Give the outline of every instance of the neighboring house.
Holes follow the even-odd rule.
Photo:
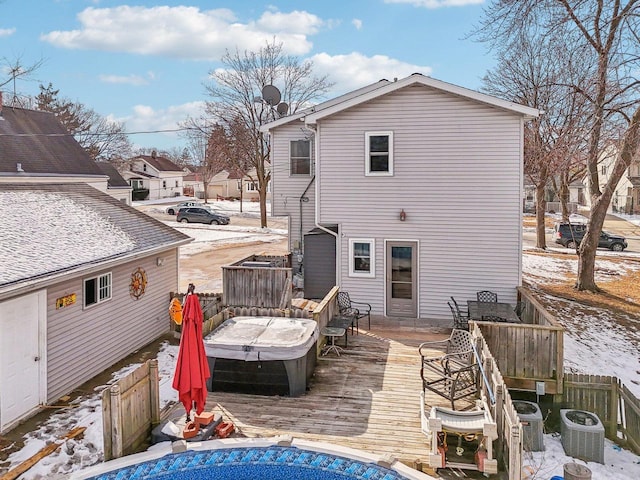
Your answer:
[[[539,111],[414,73],[401,81],[382,81],[266,125],[261,130],[270,132],[272,153],[272,215],[289,217],[289,240],[296,266],[304,271],[305,297],[320,297],[333,284],[350,293],[352,300],[371,303],[374,315],[449,320],[448,298],[472,299],[479,290],[493,290],[501,300],[515,302],[522,271],[523,122],[538,115]]]
[[[0,247],[0,383],[0,432],[5,431],[46,404],[55,404],[58,399],[128,355],[169,331],[168,306],[169,292],[178,290],[178,248],[192,240],[178,231],[85,184],[4,184],[0,186],[0,210],[5,232]]]
[[[568,208],[571,213],[577,213],[580,206],[586,205],[585,192],[585,188],[581,180],[574,180],[569,186],[569,193]],[[525,175],[524,192],[524,212],[527,213],[535,212],[537,201],[537,190],[535,185],[528,180]],[[561,205],[558,197],[551,186],[547,185],[545,189],[546,205],[546,211],[550,212],[561,213]]]
[[[103,174],[108,175],[108,179],[107,183],[110,195],[128,205],[131,205],[132,199],[132,187],[120,174],[115,166],[106,162],[96,162]]]
[[[608,211],[615,213],[640,214],[640,155],[636,155],[625,173],[621,178],[615,188]],[[613,167],[617,158],[617,148],[611,144],[603,150],[598,165],[599,182],[601,191],[603,190],[613,171]],[[590,194],[586,194],[587,205],[591,206],[591,199]],[[584,184],[588,185],[588,180],[585,176]]]
[[[152,151],[151,155],[142,155],[135,157],[129,161],[129,170],[121,173],[122,175],[130,184],[133,188],[133,193],[134,199],[156,200],[166,198],[181,196],[184,194],[183,187],[183,179],[188,173],[182,168],[167,158],[157,155],[156,151]],[[139,198],[136,193],[142,191],[146,194],[146,198]]]
[[[178,289],[178,248],[191,241],[189,237],[129,206],[131,187],[108,165],[95,163],[51,113],[3,106],[0,110],[0,213],[5,231],[0,242],[0,412],[0,432],[4,432],[42,406],[52,403],[120,360],[168,331],[168,293]]]
[[[207,187],[207,199],[214,199],[221,198],[228,199],[240,199],[242,194],[243,200],[252,201],[259,201],[257,181],[251,180],[255,178],[255,168],[244,176],[240,173],[236,171],[223,170],[214,175],[210,180]],[[202,174],[198,172],[199,168],[196,168],[194,172],[187,175],[184,180],[185,191],[193,191],[193,196],[200,198],[204,198],[204,185]],[[270,183],[267,190],[267,198],[270,198]]]
[[[57,119],[52,113],[2,105],[2,92],[0,92],[0,183],[37,183],[53,181],[57,183],[85,183],[122,201],[130,198],[130,188],[110,165],[96,163]]]

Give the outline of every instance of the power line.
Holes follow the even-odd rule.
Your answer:
[[[0,133],[0,136],[11,137],[52,137],[97,136],[110,136],[122,134],[123,135],[151,134],[158,133],[172,133],[184,131],[195,130],[191,127],[182,127],[184,128],[151,130],[145,131],[121,132],[115,133],[85,132],[73,134],[74,133]]]

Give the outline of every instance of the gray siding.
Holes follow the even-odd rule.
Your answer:
[[[423,318],[451,318],[446,302],[451,294],[462,301],[474,297],[477,290],[488,289],[498,292],[501,299],[515,301],[515,287],[521,283],[521,186],[522,168],[521,119],[519,115],[423,86],[411,86],[319,121],[319,167],[316,172],[317,192],[321,207],[319,214],[320,224],[340,224],[340,285],[354,300],[370,302],[375,314],[383,314],[385,280],[384,269],[384,240],[419,240],[419,316]],[[364,173],[365,131],[394,131],[394,175],[390,177],[366,177]],[[375,278],[353,278],[348,275],[348,250],[349,238],[375,238],[376,255]],[[398,220],[402,208],[408,214],[405,222]],[[281,194],[280,185],[274,185],[275,198]]]
[[[304,140],[311,132],[302,130],[303,122],[293,122],[292,124],[281,126],[272,135],[272,215],[277,216],[290,216],[289,247],[292,252],[297,252],[296,246],[303,242],[303,236],[315,227],[315,189],[313,183],[304,195],[309,198],[308,202],[300,203],[300,198],[307,188],[313,177],[314,170],[313,165],[315,156],[313,141],[311,146],[312,162],[312,170],[310,176],[296,175],[290,176],[289,155],[289,145],[292,140]],[[302,238],[300,234],[300,208],[302,204]],[[293,261],[298,262],[294,254]]]
[[[177,249],[168,251],[102,271],[97,274],[112,272],[112,298],[93,307],[83,308],[83,276],[51,287],[47,291],[48,385],[48,402],[53,402],[123,358],[157,338],[169,330],[168,304],[168,292],[177,291]],[[136,300],[128,293],[131,275],[139,266],[145,270],[148,281],[144,295]],[[75,292],[78,298],[74,305],[56,310],[56,299]],[[165,260],[162,266],[155,265],[158,255]]]

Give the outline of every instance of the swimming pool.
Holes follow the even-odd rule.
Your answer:
[[[71,479],[98,480],[131,480],[136,479],[159,480],[201,480],[214,478],[220,480],[421,480],[434,478],[397,462],[386,463],[379,458],[357,450],[298,440],[280,445],[273,439],[230,439],[204,442],[180,453],[172,452],[165,447],[156,452],[151,451],[119,459],[99,465],[73,475]]]

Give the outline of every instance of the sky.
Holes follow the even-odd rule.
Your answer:
[[[327,99],[383,79],[401,78],[417,72],[471,89],[479,89],[482,77],[496,62],[484,45],[469,39],[468,35],[478,23],[487,0],[360,0],[338,1],[249,0],[235,1],[189,0],[184,2],[140,0],[134,3],[116,0],[0,0],[0,85],[10,78],[8,68],[18,63],[24,67],[43,62],[32,75],[15,83],[16,94],[38,95],[40,85],[52,84],[61,97],[81,103],[108,118],[124,122],[127,132],[144,132],[173,129],[188,116],[197,117],[207,97],[204,85],[210,82],[209,73],[221,67],[220,59],[226,51],[255,51],[272,40],[283,44],[285,52],[313,62],[316,75],[327,75],[334,85]],[[140,134],[131,134],[131,141],[138,147],[168,149],[183,145],[184,139],[175,134]],[[9,96],[14,95],[11,82],[0,87]]]
[[[566,367],[576,373],[594,373],[617,376],[636,396],[640,398],[640,360],[639,355],[640,333],[637,328],[622,328],[610,311],[581,305],[581,315],[576,318],[573,302],[553,297],[551,304],[555,306],[554,314],[566,328],[564,345]],[[48,443],[57,440],[60,435],[76,427],[87,427],[83,436],[67,441],[63,447],[41,460],[21,476],[21,480],[55,480],[68,478],[69,474],[101,462],[103,452],[102,441],[102,415],[100,399],[101,387],[78,398],[73,407],[54,414],[36,430],[26,435],[24,448],[9,457],[12,469],[36,453]],[[609,440],[605,440],[604,465],[576,460],[565,455],[559,434],[545,433],[544,438],[545,451],[541,452],[525,452],[523,459],[524,478],[528,480],[544,480],[563,475],[563,465],[574,461],[588,467],[592,473],[592,480],[637,480],[640,476],[640,457],[620,448]],[[230,231],[238,242],[244,237],[257,241],[261,234],[263,242],[270,242],[276,235],[286,236],[286,231],[265,228],[262,232],[250,227],[233,226],[233,217],[231,225],[185,229],[181,230],[194,238],[193,249],[181,249],[180,256],[192,256],[206,246],[210,248],[228,244]],[[551,247],[550,252],[564,252],[564,259],[523,251],[523,278],[532,284],[551,283],[565,279],[570,272],[575,272],[575,256],[567,254],[565,249]],[[161,408],[167,408],[178,402],[177,393],[171,386],[179,347],[165,342],[158,354]],[[597,264],[609,275],[596,278],[598,282],[604,282],[618,274],[623,275],[638,269],[637,257],[631,256],[630,262],[618,261],[624,256],[598,251],[602,257]],[[245,208],[245,213],[239,214],[239,202],[216,202],[216,207],[232,215],[259,215],[257,208]],[[140,364],[131,364],[114,373],[109,383],[113,383],[137,368]],[[632,318],[622,324],[638,323],[638,318]],[[640,218],[636,217],[628,220],[640,225]],[[173,220],[166,225],[181,229]]]

